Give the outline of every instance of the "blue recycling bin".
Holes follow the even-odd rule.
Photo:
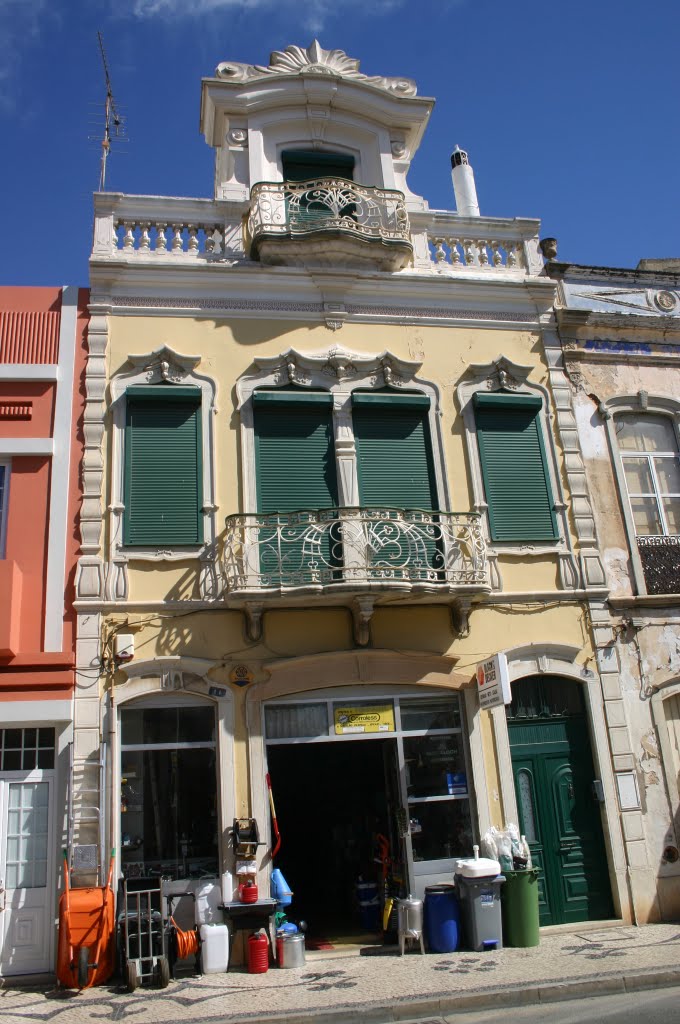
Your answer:
[[[458,949],[460,942],[460,909],[454,885],[441,884],[426,887],[424,903],[424,930],[427,946],[430,952],[443,953],[453,952]]]

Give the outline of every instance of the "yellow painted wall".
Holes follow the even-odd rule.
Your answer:
[[[402,358],[423,361],[418,376],[437,385],[441,396],[441,425],[452,511],[465,512],[472,508],[472,492],[467,450],[455,391],[470,365],[489,362],[502,355],[522,365],[535,364],[529,380],[548,386],[548,376],[537,336],[527,331],[399,325],[344,324],[341,336],[333,335],[324,325],[274,320],[131,316],[109,316],[108,376],[131,369],[126,362],[128,354],[150,353],[164,345],[183,355],[201,355],[196,371],[217,381],[217,413],[213,420],[216,460],[217,531],[221,536],[226,516],[243,510],[240,464],[240,434],[234,381],[253,370],[253,356],[276,356],[291,347],[311,353],[339,346],[372,355],[387,350]],[[133,561],[128,572],[131,600],[181,600],[197,596],[197,566],[187,563],[162,562],[151,565]],[[503,555],[500,560],[505,590],[554,589],[557,584],[557,556],[545,553],[523,565]],[[110,502],[110,469],[108,465],[106,504]]]

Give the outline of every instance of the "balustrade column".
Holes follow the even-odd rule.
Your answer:
[[[149,221],[140,222],[140,230],[139,251],[147,253],[150,251],[150,237],[149,233],[151,225]]]
[[[172,227],[173,235],[171,249],[173,254],[181,254],[183,251],[183,239],[182,237],[183,223],[173,224]]]
[[[167,250],[167,240],[165,230],[167,226],[167,222],[157,222],[156,227],[157,232],[154,250],[157,253],[165,253]]]
[[[124,239],[123,246],[124,250],[134,250],[135,242],[134,235],[135,221],[124,221]]]

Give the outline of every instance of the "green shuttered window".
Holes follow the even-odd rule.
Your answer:
[[[478,444],[488,511],[491,539],[495,541],[529,542],[555,540],[558,534],[545,451],[539,418],[541,399],[535,396],[476,394],[474,400]]]
[[[126,392],[126,412],[123,531],[125,545],[195,545],[203,542],[202,493],[201,393],[198,388],[162,386],[131,388]]]
[[[305,508],[318,509],[336,506],[338,498],[333,437],[331,395],[301,395],[299,403],[294,393],[256,392],[254,398],[255,446],[258,512],[262,513],[287,512]]]
[[[354,393],[353,398],[353,421],[357,454],[360,501],[363,506],[383,506],[406,509],[436,510],[438,506],[437,493],[431,448],[427,410],[429,403],[427,396],[415,395],[398,396],[375,393]]]

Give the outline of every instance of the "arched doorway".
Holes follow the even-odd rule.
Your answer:
[[[521,831],[527,837],[535,866],[540,869],[539,892],[541,926],[612,917],[611,894],[598,798],[583,692],[579,683],[557,676],[532,676],[513,682],[512,687],[513,702],[506,709],[513,773]]]

